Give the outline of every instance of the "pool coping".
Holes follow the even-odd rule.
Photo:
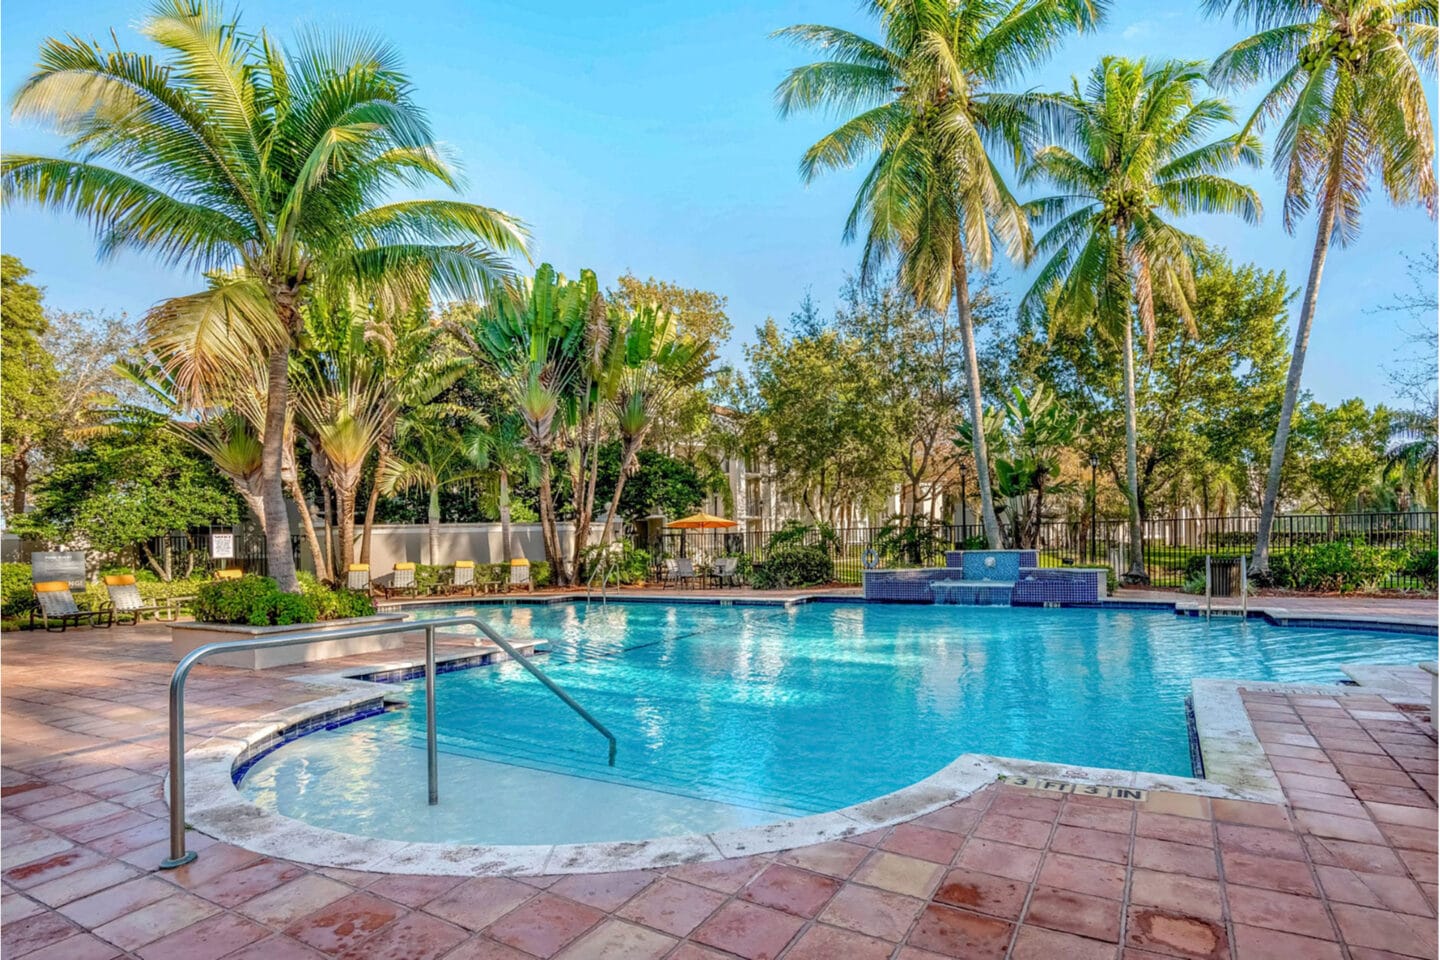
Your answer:
[[[321,697],[228,728],[187,751],[187,804],[189,825],[215,838],[264,854],[318,865],[376,872],[458,876],[570,874],[655,868],[771,852],[851,837],[919,817],[965,797],[997,780],[1015,776],[1283,804],[1284,794],[1241,701],[1240,690],[1345,695],[1341,686],[1209,679],[1192,679],[1193,708],[1206,779],[965,753],[925,779],[884,796],[837,810],[748,828],[634,841],[546,845],[487,845],[387,840],[331,831],[258,807],[239,791],[235,774],[260,756],[287,742],[287,735],[345,723],[375,713],[398,698],[386,695],[387,683],[357,678],[416,669],[417,660],[288,678],[324,690]],[[1402,692],[1366,686],[1355,693],[1396,695]],[[475,658],[474,653],[457,653],[442,662]]]
[[[1365,632],[1401,633],[1440,637],[1440,622],[1430,622],[1396,614],[1309,613],[1266,603],[1260,597],[1243,611],[1238,607],[1214,607],[1208,613],[1201,601],[1107,598],[1102,600],[1081,602],[1059,601],[1015,604],[1026,608],[1132,610],[1170,612],[1177,616],[1258,619],[1278,627],[1341,628]],[[581,591],[538,595],[494,595],[465,598],[448,597],[422,598],[377,604],[377,611],[390,612],[425,609],[442,606],[495,606],[518,605],[552,606],[573,603],[622,603],[727,606],[795,606],[813,603],[870,605],[932,606],[929,601],[902,601],[867,599],[859,595],[820,590],[780,596],[716,596],[645,594],[628,594],[601,601]]]

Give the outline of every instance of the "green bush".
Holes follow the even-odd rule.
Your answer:
[[[30,564],[22,563],[0,563],[0,616],[8,618],[22,616],[37,607],[32,588],[32,569]]]
[[[552,573],[550,564],[546,561],[533,561],[531,564],[531,582],[537,587],[545,587],[550,585],[552,581]]]
[[[1403,551],[1368,545],[1360,541],[1341,540],[1300,547],[1275,555],[1271,560],[1270,579],[1277,586],[1288,589],[1339,592],[1371,591],[1380,586],[1383,581],[1401,570],[1405,555]]]
[[[758,589],[769,589],[805,586],[828,582],[833,579],[834,565],[828,553],[822,548],[815,546],[787,545],[774,550],[761,562],[754,562],[748,579]]]
[[[1435,548],[1411,550],[1403,559],[1400,571],[1403,575],[1419,580],[1424,586],[1433,589],[1437,584],[1437,577],[1440,577],[1440,555]]]
[[[315,596],[322,591],[327,595],[335,593],[311,580],[306,592],[299,594],[282,593],[271,577],[246,576],[235,580],[208,582],[199,589],[195,606],[196,619],[202,622],[252,625],[258,626],[312,623],[321,619]]]
[[[375,611],[374,603],[368,593],[341,588],[331,588],[320,582],[311,574],[304,572],[297,572],[304,594],[315,607],[316,619],[321,621],[373,615]]]

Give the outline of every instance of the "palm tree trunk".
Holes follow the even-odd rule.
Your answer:
[[[288,343],[275,349],[268,359],[268,376],[262,464],[262,484],[268,572],[283,592],[299,593],[292,551],[290,528],[285,502],[283,469],[286,446],[286,423],[288,411],[288,366],[289,348]]]
[[[321,483],[322,495],[322,521],[323,543],[325,552],[324,561],[326,570],[338,573],[339,569],[336,565],[338,559],[335,555],[335,542],[332,521],[333,516],[331,491],[328,484]],[[324,579],[329,579],[331,574],[327,573]]]
[[[427,515],[428,531],[428,547],[429,563],[432,567],[437,564],[439,554],[438,545],[440,522],[440,488],[438,483],[431,487],[429,494],[429,503]]]
[[[511,509],[508,471],[502,468],[499,472],[499,513],[502,537],[502,560],[507,564],[512,560],[511,541]]]
[[[372,531],[380,493],[378,479],[388,459],[388,450],[383,440],[379,446],[363,523],[359,563],[366,564],[370,563]]]
[[[323,580],[331,579],[328,569],[306,500],[297,475],[290,480],[290,495],[296,506],[301,521],[302,533],[314,558],[317,578]]]
[[[1318,298],[1318,293],[1338,207],[1339,195],[1337,174],[1342,143],[1333,156],[1326,191],[1319,214],[1316,237],[1305,293],[1300,312],[1279,420],[1277,425],[1257,529],[1255,549],[1249,564],[1250,573],[1263,573],[1268,570],[1269,544],[1277,504],[1280,484],[1294,409],[1298,401],[1304,362]]]
[[[545,554],[552,565],[552,574],[556,582],[565,584],[565,559],[561,552],[554,508],[551,472],[552,468],[547,455],[542,453],[539,472],[539,508]]]
[[[624,444],[616,485],[609,503],[600,543],[602,551],[611,541],[614,522],[627,477],[627,472],[636,456],[643,438],[643,434],[633,440],[627,440]]]
[[[957,241],[952,258],[952,266],[958,322],[965,360],[974,456],[980,493],[982,522],[990,549],[1001,548],[1001,533],[996,519],[991,488],[987,445],[983,427],[983,402],[972,316],[968,291],[968,277],[963,249]]]
[[[1129,509],[1130,562],[1126,576],[1128,582],[1149,583],[1144,562],[1144,545],[1138,489],[1137,430],[1133,324],[1127,314],[1123,326],[1123,355],[1126,438],[1126,493]]]

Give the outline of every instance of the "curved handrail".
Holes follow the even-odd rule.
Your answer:
[[[426,729],[430,805],[438,804],[438,754],[435,714],[435,631],[437,627],[472,625],[534,676],[584,720],[608,740],[608,765],[615,765],[617,739],[612,733],[542,670],[485,622],[475,616],[456,616],[423,621],[359,626],[337,629],[314,628],[244,640],[214,642],[197,647],[183,656],[176,665],[169,687],[170,856],[160,864],[162,869],[171,869],[193,861],[197,854],[185,850],[184,747],[184,687],[190,670],[204,658],[217,654],[284,647],[314,642],[425,630]]]

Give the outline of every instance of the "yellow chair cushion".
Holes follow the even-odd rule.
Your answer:
[[[353,563],[348,566],[348,570],[358,572],[370,570],[370,565],[368,564]]]
[[[215,575],[216,580],[231,579],[240,579],[243,575],[243,570],[236,568],[216,570]]]
[[[124,574],[126,575],[108,575],[104,576],[104,582],[110,586],[118,586],[133,585],[137,583],[135,575]]]
[[[474,561],[464,560],[454,562],[455,568],[473,568],[475,565]]]
[[[511,561],[511,566],[529,566],[530,562],[524,558],[516,558]]]
[[[397,570],[412,570],[416,568],[416,563],[412,562],[404,562],[400,563],[396,563],[394,568]]]
[[[34,590],[38,593],[60,592],[69,590],[69,583],[66,581],[47,581],[33,584]]]

